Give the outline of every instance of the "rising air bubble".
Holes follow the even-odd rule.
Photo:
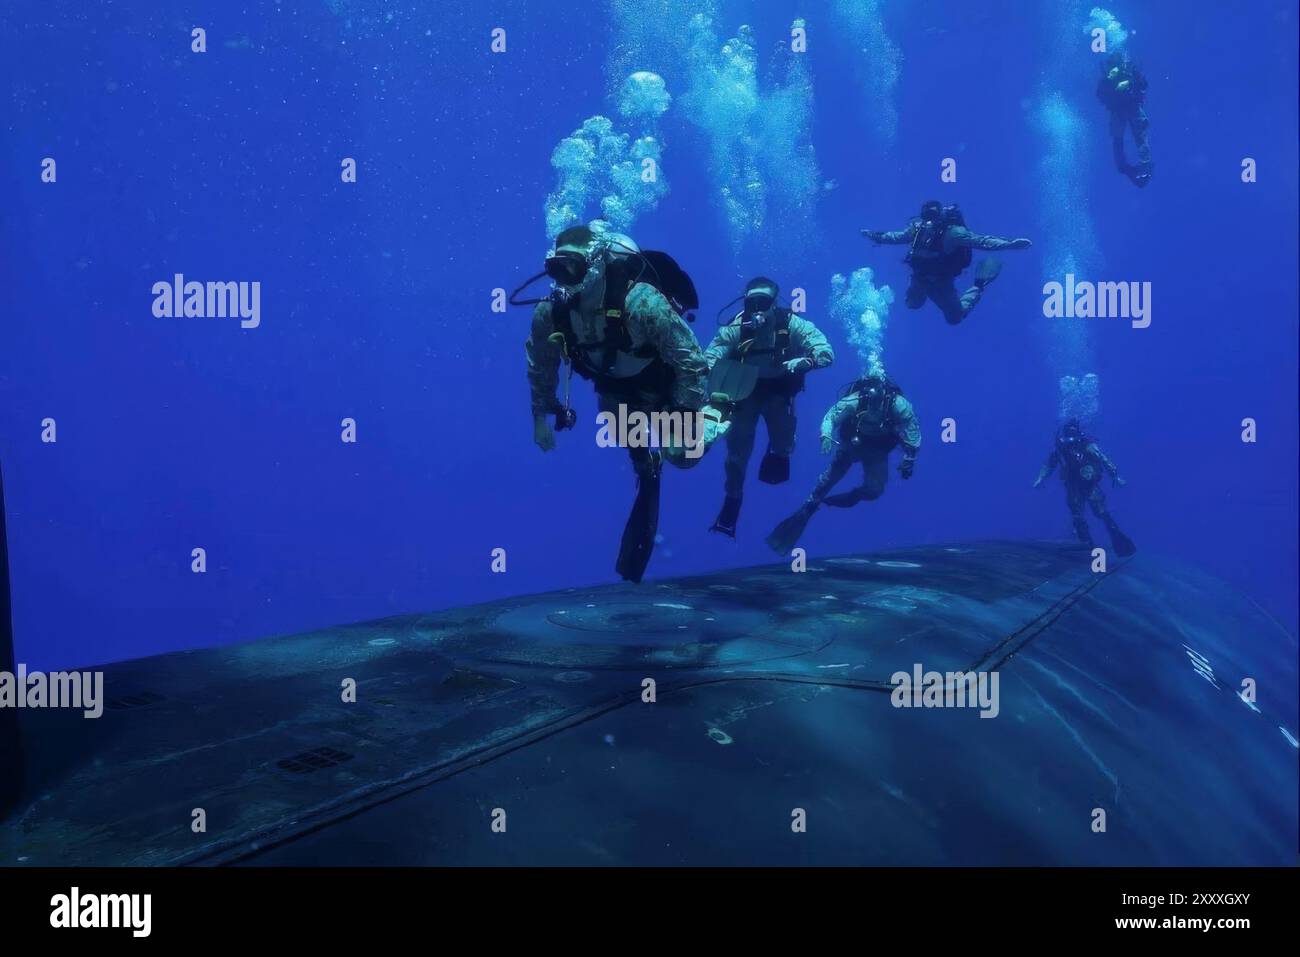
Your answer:
[[[874,273],[870,266],[856,269],[848,278],[841,274],[835,274],[832,279],[831,315],[843,325],[848,339],[858,352],[863,371],[868,375],[881,376],[885,374],[883,362],[883,337],[894,295],[890,286],[876,286],[873,281]]]

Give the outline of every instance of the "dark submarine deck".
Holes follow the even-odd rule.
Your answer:
[[[1100,576],[1078,546],[988,541],[814,561],[802,575],[781,564],[674,580],[574,589],[107,666],[105,716],[87,721],[77,712],[23,711],[27,794],[0,832],[3,865],[212,864],[1290,864],[1296,853],[1296,640],[1248,599],[1198,572],[1142,555]],[[1001,714],[988,721],[972,710],[893,708],[888,678],[917,664],[936,671],[1000,669]],[[1259,682],[1253,707],[1236,694],[1243,676]],[[793,808],[807,811],[807,833],[791,832]],[[1093,833],[1093,808],[1107,810],[1107,832]],[[357,703],[340,700],[346,678],[357,680]],[[193,809],[206,811],[207,832],[191,832]],[[646,677],[657,681],[657,702],[640,700]],[[495,807],[507,812],[505,834],[490,828]]]

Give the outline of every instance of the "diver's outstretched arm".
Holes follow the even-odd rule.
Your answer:
[[[909,244],[913,241],[916,231],[915,225],[910,225],[903,230],[889,231],[882,231],[865,229],[859,230],[863,236],[878,244]]]
[[[985,250],[1016,250],[1028,248],[1033,244],[1026,238],[1007,239],[989,235],[975,234],[964,227],[956,226],[949,229],[945,237],[945,244],[957,247],[967,247]]]

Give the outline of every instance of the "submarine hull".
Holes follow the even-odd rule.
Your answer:
[[[106,666],[104,716],[96,721],[63,711],[23,711],[24,735],[43,744],[28,760],[28,783],[17,812],[0,829],[0,860],[8,865],[597,864],[1263,865],[1292,863],[1296,841],[1296,640],[1246,597],[1194,569],[1144,554],[1096,575],[1088,550],[1054,542],[975,542],[810,560],[805,572],[781,564],[671,580],[566,590]],[[984,701],[902,707],[895,677],[919,672],[989,677]]]

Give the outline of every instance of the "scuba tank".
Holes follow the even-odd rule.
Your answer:
[[[918,271],[934,275],[955,277],[971,265],[973,258],[971,247],[961,247],[945,252],[944,239],[949,229],[955,226],[965,227],[964,216],[957,204],[949,204],[942,207],[937,218],[932,220],[914,220],[915,232],[913,241],[904,261]]]
[[[898,444],[894,407],[895,400],[902,394],[900,389],[889,377],[867,376],[853,382],[843,390],[842,398],[857,393],[857,402],[852,416],[845,419],[841,427],[841,441],[855,447],[865,444],[887,446],[892,449]],[[861,427],[864,419],[880,423],[880,433],[863,437]],[[869,399],[878,399],[879,415],[873,414],[866,409]]]

